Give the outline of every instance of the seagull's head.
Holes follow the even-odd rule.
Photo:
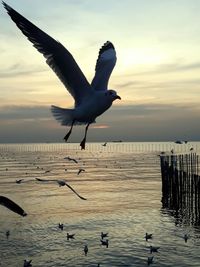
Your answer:
[[[106,98],[107,96],[110,100],[111,98],[111,101],[113,101],[117,99],[121,100],[121,97],[116,94],[118,93],[114,90],[110,90],[112,89],[108,90],[105,92]]]

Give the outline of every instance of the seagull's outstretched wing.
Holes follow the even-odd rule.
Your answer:
[[[25,216],[28,214],[17,204],[8,198],[3,196],[0,196],[0,205],[2,205],[14,212],[24,217]]]
[[[108,41],[100,48],[99,55],[96,64],[95,71],[95,75],[93,79],[91,84],[94,89],[97,90],[107,90],[108,82],[109,79],[113,69],[116,63],[117,58],[116,57],[116,52],[114,47],[112,43]]]
[[[87,200],[87,199],[81,196],[67,183],[65,182],[67,181],[57,180],[50,179],[46,180],[48,179],[34,178],[38,181],[43,182],[56,182],[60,185],[59,181],[60,182],[63,182],[62,187],[64,185],[68,187],[68,189],[69,187],[71,191],[72,190],[79,198],[83,200]]]
[[[73,191],[79,198],[83,200],[87,200],[87,199],[79,195],[69,184],[65,183],[65,185]]]
[[[32,42],[34,47],[46,58],[47,63],[52,69],[63,83],[72,96],[74,97],[76,106],[80,104],[84,98],[90,96],[93,90],[79,67],[73,57],[69,52],[62,44],[55,40],[37,27],[29,21],[4,2],[2,2],[10,17],[15,22],[17,26],[28,39],[28,40]]]

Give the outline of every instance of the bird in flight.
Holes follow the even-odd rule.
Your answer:
[[[64,159],[75,162],[76,163],[77,163],[79,162],[75,159],[68,156],[69,157],[65,157]]]
[[[79,195],[67,182],[63,180],[58,180],[50,179],[46,180],[48,179],[34,178],[39,182],[51,182],[56,183],[60,186],[58,187],[65,186],[66,186],[73,192],[81,199],[83,200],[87,200],[87,199]]]
[[[58,120],[63,126],[70,126],[69,132],[65,135],[64,140],[67,141],[71,134],[74,125],[86,125],[84,137],[80,144],[81,149],[85,149],[86,138],[89,125],[96,122],[96,118],[110,108],[114,100],[121,99],[115,90],[108,90],[108,82],[113,69],[116,63],[116,52],[112,43],[108,41],[101,47],[96,64],[94,77],[91,83],[89,83],[73,57],[67,49],[59,42],[54,39],[36,26],[4,2],[2,2],[10,17],[15,22],[17,26],[39,52],[46,58],[46,62],[59,78],[74,99],[74,108],[70,109],[63,108],[52,105],[51,110],[56,120]]]

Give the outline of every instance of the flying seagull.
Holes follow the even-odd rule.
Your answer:
[[[79,198],[83,200],[87,200],[87,199],[79,195],[67,182],[63,180],[58,180],[50,179],[46,180],[48,179],[35,178],[37,181],[42,182],[54,182],[59,183],[57,184],[61,187],[62,186],[66,186],[72,190]]]
[[[63,126],[70,126],[70,129],[64,138],[66,142],[71,134],[74,125],[86,125],[84,137],[80,144],[81,149],[85,149],[86,138],[89,125],[95,123],[95,119],[111,107],[113,101],[117,99],[121,99],[114,90],[108,90],[108,82],[113,69],[116,63],[116,54],[115,49],[112,43],[108,41],[101,47],[96,64],[94,77],[91,83],[89,83],[73,57],[67,49],[60,43],[41,30],[20,14],[4,2],[2,2],[10,17],[15,22],[17,26],[39,52],[46,58],[46,62],[62,82],[74,99],[75,103],[73,109],[62,108],[52,105],[51,110],[56,120],[58,120]]]
[[[69,157],[65,157],[64,159],[75,162],[76,163],[77,163],[79,162],[75,159],[68,156]]]
[[[24,217],[25,216],[28,214],[17,204],[10,199],[6,197],[2,196],[0,196],[0,205],[2,205],[14,212]]]

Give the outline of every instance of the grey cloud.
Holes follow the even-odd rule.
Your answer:
[[[124,141],[151,141],[174,140],[180,139],[183,140],[198,140],[199,138],[200,127],[199,120],[199,111],[197,106],[193,104],[189,105],[167,105],[155,104],[151,104],[120,106],[114,106],[96,120],[98,125],[106,125],[109,127],[100,129],[91,127],[88,133],[88,141],[110,141],[118,139],[122,139]],[[45,106],[35,107],[37,106],[27,107],[8,106],[0,109],[0,122],[1,126],[0,137],[1,142],[60,142],[65,134],[67,129],[55,121],[51,114],[49,107]],[[84,131],[83,125],[78,127],[74,127],[72,136],[70,138],[69,142],[78,142],[83,139]]]
[[[26,106],[5,106],[0,108],[0,120],[13,120],[38,119],[42,119],[46,118],[47,119],[51,117],[51,114],[50,107],[42,106],[30,106],[32,107]]]

